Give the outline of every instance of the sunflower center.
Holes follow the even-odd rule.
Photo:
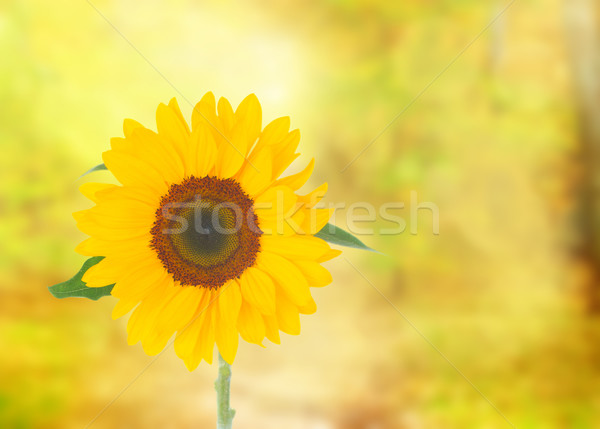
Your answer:
[[[204,201],[200,200],[192,203],[180,213],[182,226],[187,225],[180,233],[175,232],[170,238],[173,245],[182,258],[194,264],[204,267],[209,267],[224,263],[239,246],[239,241],[235,231],[236,218],[234,212],[227,208],[216,207],[220,205],[208,200]]]
[[[151,244],[165,268],[179,284],[214,288],[218,288],[229,280],[238,277],[249,267],[253,265],[260,248],[259,238],[262,233],[257,225],[257,218],[253,211],[253,202],[234,179],[219,179],[207,176],[202,178],[191,176],[181,183],[172,185],[167,194],[162,198],[151,233],[153,237]]]

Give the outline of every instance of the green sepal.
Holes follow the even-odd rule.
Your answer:
[[[64,282],[51,286],[48,288],[50,292],[54,297],[59,298],[76,297],[87,298],[93,300],[97,300],[102,297],[110,294],[114,284],[101,287],[89,287],[81,280],[87,270],[101,261],[104,257],[100,256],[96,256],[88,259],[83,265],[77,274],[72,278]]]
[[[104,170],[108,170],[104,163],[102,163],[91,168],[80,176],[78,179],[80,179],[93,172],[98,171]]]
[[[361,241],[353,235],[346,231],[332,224],[327,223],[320,231],[315,234],[315,236],[325,241],[336,245],[355,248],[379,253],[381,253],[367,246]]]

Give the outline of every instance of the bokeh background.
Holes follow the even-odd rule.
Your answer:
[[[86,426],[129,384],[129,388],[93,421],[92,428],[207,428],[215,426],[213,382],[217,367],[203,364],[191,374],[170,349],[154,362],[138,346],[126,346],[126,320],[111,321],[110,312],[115,300],[55,300],[45,288],[71,277],[84,260],[72,248],[85,237],[77,231],[70,213],[90,205],[78,194],[76,177],[99,162],[111,136],[120,136],[122,120],[130,116],[152,128],[156,106],[176,95],[186,115],[207,90],[237,103],[254,91],[263,104],[265,122],[287,114],[302,133],[302,163],[316,156],[317,164],[311,185],[330,182],[329,202],[405,202],[407,229],[403,234],[360,237],[385,255],[349,250],[328,265],[336,279],[331,286],[313,291],[320,311],[304,318],[300,337],[283,336],[282,345],[262,348],[242,343],[233,369],[232,402],[237,411],[234,428],[382,429],[386,428],[600,428],[600,348],[597,203],[600,136],[599,8],[594,0],[518,0],[443,73],[439,75],[509,2],[505,1],[445,0],[391,2],[384,0],[233,1],[3,0],[0,7],[0,428],[78,428]],[[439,207],[440,232],[432,234],[432,214],[419,210],[417,234],[410,234],[410,191]],[[82,180],[112,180],[106,171]],[[343,169],[376,137],[376,141],[342,173]],[[343,211],[335,221],[344,227]],[[375,227],[391,226],[381,219]]]

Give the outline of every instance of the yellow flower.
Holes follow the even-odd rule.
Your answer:
[[[227,99],[221,98],[216,106],[213,94],[208,92],[194,108],[190,130],[174,98],[168,105],[160,104],[156,112],[157,133],[132,120],[124,120],[124,138],[112,138],[110,150],[103,153],[104,163],[123,186],[87,182],[80,190],[97,205],[74,214],[79,229],[90,236],[76,248],[80,254],[105,258],[85,273],[83,280],[91,288],[116,283],[111,294],[119,299],[113,311],[115,319],[132,311],[127,327],[129,344],[141,342],[146,353],[153,356],[162,350],[175,333],[175,351],[191,371],[203,360],[211,364],[215,342],[224,359],[232,364],[237,351],[239,335],[248,342],[261,345],[265,337],[274,343],[280,343],[279,331],[294,335],[300,332],[299,314],[311,314],[317,309],[309,287],[321,287],[331,283],[330,273],[320,264],[340,254],[324,241],[313,236],[329,221],[330,210],[315,207],[326,191],[326,183],[304,196],[296,193],[313,172],[314,160],[301,172],[287,177],[279,177],[295,158],[300,135],[298,130],[289,131],[289,117],[278,118],[262,129],[262,108],[254,95],[247,96],[234,111]]]

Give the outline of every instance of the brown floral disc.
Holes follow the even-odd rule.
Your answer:
[[[231,279],[237,278],[249,267],[253,265],[260,250],[260,237],[262,233],[258,226],[257,218],[253,210],[253,201],[234,179],[220,179],[209,176],[199,178],[192,176],[180,183],[172,185],[167,193],[162,198],[151,233],[152,237],[151,246],[156,252],[166,270],[182,285],[198,286],[216,289]]]

